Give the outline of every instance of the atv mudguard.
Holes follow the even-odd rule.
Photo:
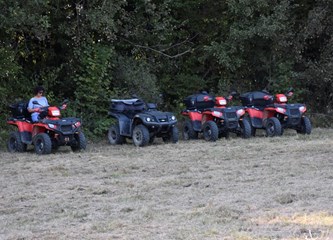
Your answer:
[[[193,128],[194,131],[199,132],[201,131],[202,125],[202,113],[197,111],[187,111],[185,110],[183,115],[186,116],[188,116],[192,124]]]
[[[31,135],[32,129],[32,125],[31,123],[24,120],[16,120],[10,119],[8,122],[8,124],[15,126],[16,126],[20,135],[21,141],[26,144],[31,144],[32,142],[32,133]]]
[[[119,125],[120,135],[125,136],[131,137],[132,129],[132,122],[130,118],[123,114],[119,113],[117,113],[109,112],[109,115],[114,118],[118,120]]]
[[[192,124],[194,131],[199,132],[202,130],[202,125],[201,121],[195,120],[190,122],[192,122]]]
[[[263,128],[263,110],[255,108],[247,108],[246,111],[248,113],[250,121],[251,126],[255,128]]]

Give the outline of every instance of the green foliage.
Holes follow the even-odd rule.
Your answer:
[[[274,76],[281,77],[278,69],[281,62],[290,61],[288,55],[283,55],[284,51],[288,52],[288,44],[284,43],[288,41],[288,27],[289,5],[288,1],[271,1],[268,5],[267,1],[255,0],[251,1],[228,1],[228,11],[225,16],[228,27],[224,28],[226,32],[221,33],[221,35],[204,48],[215,57],[222,68],[225,76],[223,78],[227,79],[232,84],[236,83],[241,89],[239,90],[260,89],[265,88],[269,83],[277,81]],[[241,83],[245,80],[245,84]]]
[[[17,85],[21,83],[19,79],[21,69],[20,65],[15,62],[14,60],[15,56],[13,51],[6,47],[0,48],[0,99],[2,104],[7,105],[8,105],[9,101],[13,100],[13,98],[8,99],[8,91],[10,90],[14,90],[13,93],[17,89]],[[13,97],[17,97],[19,96],[15,96]]]
[[[94,135],[100,134],[107,129],[103,121],[107,122],[107,113],[109,105],[109,97],[111,94],[110,86],[112,78],[108,73],[111,66],[110,61],[113,53],[112,49],[101,44],[82,46],[78,51],[75,52],[76,58],[76,64],[77,68],[75,77],[73,75],[73,81],[75,84],[75,89],[73,97],[75,100],[75,111],[80,114],[84,120],[85,128]]]
[[[304,91],[302,96],[314,112],[319,113],[332,113],[333,105],[333,64],[333,20],[332,16],[333,6],[331,1],[320,1],[315,3],[304,5],[307,9],[307,18],[304,25],[299,27],[300,30],[296,40],[297,45],[295,44],[297,51],[298,68],[301,74],[302,87]]]
[[[170,79],[170,76],[165,76],[167,77],[161,79],[162,92],[164,93],[164,100],[172,106],[176,106],[187,96],[200,91],[205,90],[207,85],[203,79],[196,75],[193,75],[181,73]]]
[[[112,96],[113,98],[118,97],[131,97],[132,95],[136,95],[146,101],[157,101],[159,94],[159,90],[156,84],[157,79],[155,75],[151,71],[150,66],[142,59],[138,58],[136,59],[123,57],[119,57],[115,63],[114,72],[114,83],[113,85],[115,89],[118,89],[118,95]]]

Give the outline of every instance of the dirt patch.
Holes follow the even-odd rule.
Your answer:
[[[0,172],[0,239],[237,239],[241,240],[264,239],[333,239],[333,129],[315,129],[312,135],[308,136],[297,135],[294,131],[287,131],[283,137],[269,138],[259,136],[249,140],[234,138],[228,140],[222,139],[214,143],[206,142],[202,140],[186,142],[181,141],[177,144],[166,144],[159,142],[144,148],[137,148],[130,144],[111,146],[106,143],[90,144],[86,152],[73,153],[67,148],[62,148],[57,153],[44,156],[36,156],[33,151],[21,154],[11,154],[1,151]]]

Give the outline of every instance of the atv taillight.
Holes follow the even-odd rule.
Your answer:
[[[52,117],[58,117],[62,114],[60,114],[60,110],[56,107],[49,107],[48,110],[48,115]]]
[[[279,107],[278,108],[277,106],[276,111],[283,114],[286,112],[286,109]]]
[[[244,109],[240,109],[236,111],[236,112],[238,116],[239,117],[245,114],[245,110]]]
[[[266,95],[262,98],[265,100],[270,100],[271,98],[271,96],[267,95]]]
[[[60,116],[60,111],[58,110],[53,110],[52,112],[52,116]]]
[[[223,97],[216,97],[215,100],[215,104],[218,106],[223,106],[227,105],[227,102],[225,98]]]
[[[276,94],[276,101],[279,103],[286,103],[287,101],[287,97],[283,94]]]
[[[220,103],[218,104],[222,106],[227,104],[227,103],[225,99],[221,99],[217,102]]]
[[[301,106],[300,108],[299,106],[299,111],[302,113],[306,112],[306,110],[307,110],[305,106]]]
[[[73,125],[77,128],[81,126],[81,122],[77,122]]]

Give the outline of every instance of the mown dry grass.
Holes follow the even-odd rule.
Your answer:
[[[159,142],[144,148],[137,148],[130,144],[118,146],[111,146],[105,143],[91,144],[86,152],[73,153],[67,148],[60,149],[57,153],[46,156],[36,156],[32,151],[22,154],[11,154],[1,151],[0,172],[0,239],[229,239],[246,240],[287,239],[291,240],[306,239],[333,239],[333,129],[315,129],[311,136],[298,135],[292,131],[287,131],[283,137],[275,138],[266,138],[259,132],[258,137],[248,140],[235,138],[209,143],[202,140],[186,142],[182,141],[176,145]]]

